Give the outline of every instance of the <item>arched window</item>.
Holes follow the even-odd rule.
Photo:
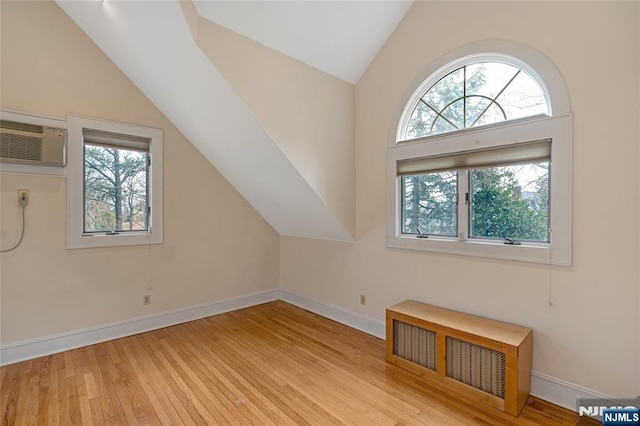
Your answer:
[[[570,186],[571,120],[567,110],[554,116],[552,99],[555,94],[548,91],[545,81],[530,65],[510,55],[475,53],[446,64],[429,75],[409,99],[400,119],[396,142],[389,155],[393,191],[390,196],[389,246],[396,247],[568,265],[570,261]],[[554,88],[564,87],[558,72],[539,54],[537,60]]]
[[[412,139],[526,117],[549,114],[545,91],[537,81],[526,70],[511,64],[493,61],[465,64],[436,80],[416,102],[405,129],[404,139]],[[430,84],[433,78],[427,80]]]

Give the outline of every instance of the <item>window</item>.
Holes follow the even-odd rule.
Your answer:
[[[427,78],[410,99],[400,120],[397,143],[388,151],[390,175],[388,246],[394,247],[566,265],[570,264],[570,235],[571,187],[570,183],[571,119],[569,114],[553,114],[551,98],[543,81],[529,66],[510,56],[491,54],[475,54],[450,63]]]
[[[509,64],[498,62],[480,62],[464,65],[448,73],[429,88],[419,100],[412,113],[405,134],[405,139],[411,139],[525,117],[549,113],[544,92],[536,80],[524,70]]]
[[[548,182],[550,163],[551,139],[440,156],[405,160],[398,163],[397,169],[403,194],[401,208],[403,220],[402,233],[422,236],[433,235],[493,239],[549,242],[549,187]]]
[[[69,230],[68,247],[75,248],[149,244],[162,242],[162,130],[85,118],[70,115],[68,121],[69,135],[68,182]]]

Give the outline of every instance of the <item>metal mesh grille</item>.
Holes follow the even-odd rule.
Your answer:
[[[41,138],[5,133],[1,133],[0,152],[0,157],[8,159],[23,160],[42,161],[42,140]]]
[[[450,337],[446,337],[446,364],[447,376],[503,399],[505,391],[505,354],[498,351]]]
[[[436,367],[436,334],[431,331],[396,320],[394,320],[394,355],[400,357],[427,368],[435,371]]]

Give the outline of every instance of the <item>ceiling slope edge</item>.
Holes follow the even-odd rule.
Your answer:
[[[308,1],[224,1],[194,0],[194,5],[199,15],[228,29],[351,84],[356,84],[389,38],[412,4],[414,0]]]
[[[181,1],[181,5],[192,30],[196,44],[233,89],[282,152],[320,198],[331,210],[349,233],[355,234],[355,91],[354,86],[297,60],[256,42],[204,18],[193,20],[197,14],[191,2]]]
[[[349,241],[354,240],[332,212],[287,159],[218,71],[199,49],[192,37],[191,29],[178,1],[150,2],[83,2],[56,0],[58,4],[65,12],[124,73],[141,91],[195,146],[278,233],[288,236]]]

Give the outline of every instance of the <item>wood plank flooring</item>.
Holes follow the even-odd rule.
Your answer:
[[[171,327],[11,365],[0,368],[0,407],[3,425],[138,425],[226,424],[295,425],[462,425],[473,424],[496,425],[578,425],[577,414],[531,397],[520,418],[516,418],[472,401],[452,395],[420,381],[414,375],[384,362],[384,341],[279,301]]]

